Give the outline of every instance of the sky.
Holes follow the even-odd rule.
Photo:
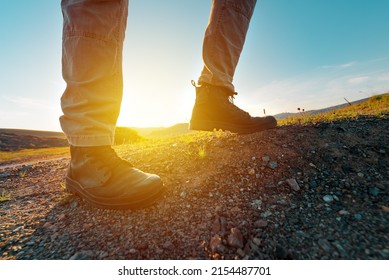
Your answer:
[[[264,108],[267,115],[285,112],[297,112],[298,107],[307,110],[318,109],[343,103],[347,100],[352,101],[389,91],[389,0],[258,0],[250,25],[245,44],[234,78],[235,89],[238,93],[234,103],[254,116],[263,116]],[[141,127],[169,126],[189,121],[196,93],[190,81],[197,80],[203,65],[201,56],[203,35],[208,21],[211,0],[130,0],[128,21],[123,53],[124,92],[118,126]],[[61,73],[62,14],[59,0],[15,1],[0,0],[0,128],[14,128],[61,131],[58,119],[61,115],[60,98],[65,88]]]

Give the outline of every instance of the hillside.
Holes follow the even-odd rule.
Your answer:
[[[350,104],[343,104],[327,108],[296,113],[284,113],[274,116],[277,118],[280,125],[309,122],[328,121],[335,119],[344,117],[348,118],[360,115],[376,115],[389,113],[389,92],[366,99],[355,101]],[[55,147],[64,147],[68,146],[65,135],[61,132],[56,132],[18,129],[0,129],[0,151],[18,151],[24,149],[29,149]],[[115,137],[115,144],[120,144],[136,142],[148,139],[166,138],[193,133],[188,129],[189,123],[180,123],[169,127],[154,127],[142,128],[134,127],[130,128],[126,127],[117,127]]]
[[[118,153],[143,170],[159,174],[168,190],[162,200],[153,207],[137,211],[112,211],[93,208],[77,197],[67,194],[63,187],[63,180],[68,162],[66,158],[4,168],[0,171],[0,229],[0,258],[5,259],[389,259],[389,186],[388,159],[389,119],[387,114],[380,117],[362,117],[303,125],[288,125],[250,135],[238,135],[219,132],[194,134],[117,146]]]
[[[54,155],[48,158],[51,149],[7,152],[8,159],[0,161],[0,259],[368,259],[389,260],[389,155],[388,145],[389,133],[388,94],[320,116],[317,120],[300,117],[274,129],[249,135],[239,135],[219,131],[194,133],[172,137],[161,137],[115,147],[119,155],[129,160],[142,170],[160,175],[167,190],[163,198],[153,207],[137,211],[114,211],[93,208],[81,199],[66,192],[63,181],[69,160],[63,149],[51,150]]]
[[[302,115],[309,116],[313,116],[321,114],[326,114],[330,112],[334,112],[343,109],[347,110],[351,109],[348,107],[357,107],[359,104],[366,103],[372,98],[365,98],[358,100],[354,101],[333,106],[314,110],[308,110],[304,109],[304,113],[302,108],[299,109],[302,110],[296,113],[286,112],[275,115],[276,119],[279,120],[289,119],[296,118],[300,117]],[[385,93],[378,95],[373,96],[375,97],[384,97],[389,95],[389,93]]]
[[[0,129],[0,152],[3,151],[11,152],[23,149],[34,149],[38,148],[59,147],[64,147],[69,145],[66,139],[64,134],[59,132],[41,131],[28,130],[14,129]]]

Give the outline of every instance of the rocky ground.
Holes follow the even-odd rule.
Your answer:
[[[201,134],[147,142],[138,145],[117,147],[118,152],[143,170],[160,174],[167,188],[164,198],[152,208],[136,211],[119,211],[95,209],[79,198],[68,194],[64,191],[63,179],[68,162],[66,158],[28,165],[14,166],[0,170],[0,193],[4,201],[0,203],[0,258],[5,259],[389,259],[389,117],[380,118],[361,117],[357,119],[307,125],[282,126],[276,129],[250,135],[236,135],[225,133]]]

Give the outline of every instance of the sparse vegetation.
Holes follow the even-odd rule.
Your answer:
[[[298,110],[301,113],[297,116],[289,117],[278,121],[279,125],[296,124],[316,123],[321,121],[328,122],[336,120],[343,119],[354,118],[360,116],[374,116],[379,117],[389,113],[389,93],[373,96],[366,101],[360,103],[354,104],[335,110],[315,115],[309,115],[309,112],[304,110],[302,111],[299,107]]]
[[[19,172],[19,176],[20,178],[24,178],[25,177],[27,172],[25,171],[27,170],[22,170],[20,171]]]
[[[7,162],[24,161],[24,162],[33,161],[37,159],[41,160],[46,159],[58,157],[65,157],[69,156],[69,147],[60,147],[58,148],[48,148],[30,149],[26,149],[17,151],[9,152],[0,151],[0,163]]]
[[[11,195],[10,194],[5,192],[5,191],[4,189],[1,193],[0,198],[0,203],[7,201],[9,201],[11,199]]]
[[[206,150],[205,146],[202,146],[199,148],[198,155],[200,159],[204,159],[206,156]]]

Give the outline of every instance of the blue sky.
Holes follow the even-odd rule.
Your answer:
[[[247,36],[246,42],[234,80],[238,93],[235,103],[253,115],[262,115],[265,107],[267,114],[297,111],[297,106],[309,110],[340,104],[346,98],[350,101],[389,91],[389,0],[259,0]],[[197,79],[202,68],[201,51],[202,40],[209,14],[211,0],[131,0],[124,51],[124,96],[118,125],[131,126],[168,126],[180,122],[188,122],[195,96],[190,80]],[[51,130],[61,131],[58,120],[61,113],[59,100],[65,86],[61,76],[61,46],[62,18],[59,1],[49,0],[27,1],[1,1],[0,16],[0,127]]]

